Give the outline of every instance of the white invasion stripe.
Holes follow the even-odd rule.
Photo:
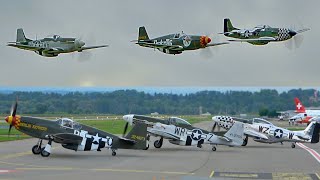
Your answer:
[[[309,152],[320,164],[320,155],[314,150],[306,146],[301,143],[297,143],[297,145]]]

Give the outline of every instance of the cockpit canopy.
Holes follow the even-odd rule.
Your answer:
[[[62,38],[58,35],[50,35],[46,37],[45,36],[44,40],[51,40],[56,41]]]
[[[81,129],[81,125],[79,123],[72,120],[68,118],[61,118],[57,120],[57,123],[61,126],[66,128],[75,129]]]
[[[187,35],[182,31],[183,32],[174,34],[173,38],[177,39],[182,37]]]
[[[261,29],[272,28],[268,25],[259,25],[254,28]]]
[[[258,123],[263,124],[274,125],[272,123],[264,119],[260,118],[253,118],[252,123],[253,124]]]
[[[168,122],[169,120],[169,124],[176,125],[192,125],[190,123],[183,119],[176,117],[169,117]]]

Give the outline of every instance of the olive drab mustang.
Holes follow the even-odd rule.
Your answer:
[[[226,44],[228,44],[228,42],[209,43],[211,42],[211,38],[207,36],[192,35],[188,35],[182,32],[180,33],[171,34],[151,39],[149,37],[145,28],[146,27],[139,27],[139,31],[138,40],[136,40],[132,41],[139,45],[139,46],[151,48],[156,49],[164,53],[169,54],[180,54],[184,51],[189,50],[194,50],[215,46]]]
[[[91,46],[85,47],[85,41],[84,43],[81,39],[71,38],[65,38],[61,37],[58,35],[54,35],[51,37],[47,37],[43,39],[35,40],[33,40],[26,38],[23,29],[17,29],[17,35],[16,42],[8,42],[7,46],[15,47],[21,49],[32,51],[42,56],[49,57],[55,57],[62,53],[81,52],[85,50],[93,49],[98,48],[106,47],[109,45]]]
[[[228,131],[221,136],[216,135],[213,133],[199,128],[193,127],[190,123],[183,119],[176,117],[170,117],[169,119],[165,120],[160,119],[146,116],[129,114],[130,115],[124,115],[123,118],[127,123],[131,125],[137,123],[144,123],[148,124],[147,130],[149,134],[155,136],[159,136],[161,139],[154,141],[154,148],[161,148],[164,138],[169,140],[169,142],[176,145],[187,146],[196,146],[201,148],[203,144],[209,144],[213,146],[211,150],[216,151],[216,145],[241,146],[243,142],[244,137],[243,132],[244,128],[243,123],[238,122]]]
[[[305,130],[299,131],[293,131],[273,125],[272,123],[266,120],[259,118],[253,118],[253,120],[248,120],[236,118],[228,116],[215,116],[211,118],[215,122],[215,126],[222,127],[220,128],[228,129],[232,128],[234,123],[240,121],[244,122],[245,125],[244,134],[246,137],[243,146],[246,146],[248,141],[248,137],[253,137],[253,140],[258,142],[265,143],[273,143],[292,142],[291,148],[295,148],[295,142],[308,143],[319,143],[320,124],[320,120],[313,121],[307,126]]]
[[[285,41],[290,39],[297,35],[298,34],[309,30],[311,29],[307,28],[299,30],[295,30],[287,28],[274,28],[267,25],[260,25],[255,27],[251,29],[241,29],[233,27],[232,23],[231,23],[230,19],[224,19],[224,30],[223,34],[227,37],[236,38],[234,39],[228,40],[230,41],[247,42],[254,45],[265,45],[269,43],[270,42],[274,42]],[[297,39],[296,38],[295,43],[297,47],[303,42]]]
[[[16,114],[18,104],[16,100],[16,104],[12,107],[10,116],[6,117],[6,122],[10,125],[9,130],[10,135],[11,128],[14,127],[19,131],[31,136],[39,139],[38,143],[32,147],[33,154],[40,154],[44,157],[48,157],[51,153],[52,142],[59,143],[65,148],[76,151],[100,151],[104,148],[112,149],[112,155],[116,156],[116,149],[146,149],[146,142],[147,128],[146,124],[139,123],[135,125],[131,131],[125,136],[127,126],[125,127],[123,137],[116,136],[107,132],[88,126],[79,123],[67,118],[61,118],[55,121],[32,117],[20,116]],[[42,140],[48,140],[48,144],[42,147]]]

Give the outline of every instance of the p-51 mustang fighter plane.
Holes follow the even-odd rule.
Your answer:
[[[146,27],[139,27],[139,32],[138,41],[135,43],[143,47],[147,47],[155,49],[157,49],[162,52],[168,54],[181,54],[183,51],[188,50],[195,50],[208,47],[221,45],[226,44],[229,42],[211,43],[210,44],[211,40],[208,36],[190,35],[184,34],[183,32],[181,33],[171,34],[151,39],[149,37],[145,28]]]
[[[236,38],[237,39],[228,40],[230,41],[247,42],[254,45],[265,45],[269,43],[270,42],[275,42],[288,40],[300,33],[311,30],[307,28],[299,30],[296,31],[291,29],[285,28],[274,28],[267,25],[263,25],[257,26],[251,29],[240,29],[233,27],[232,23],[231,23],[230,19],[224,19],[224,30],[223,34],[228,37]],[[301,42],[297,41],[296,42],[297,46],[299,46]]]
[[[11,115],[5,118],[6,122],[10,124],[9,133],[10,135],[11,128],[14,127],[19,131],[31,136],[39,139],[38,143],[32,147],[32,152],[36,155],[40,154],[44,157],[48,157],[51,153],[52,142],[59,143],[65,148],[76,151],[101,151],[102,148],[110,148],[112,151],[112,156],[116,156],[116,149],[146,149],[146,142],[147,128],[146,124],[136,124],[126,137],[119,137],[101,130],[75,122],[67,118],[62,118],[55,121],[32,117],[28,117],[16,115],[17,107],[17,101],[11,110]],[[42,140],[48,140],[48,144],[44,147],[42,147]]]
[[[43,39],[35,40],[33,40],[26,38],[23,29],[17,29],[17,37],[16,42],[8,42],[7,46],[15,47],[21,49],[32,51],[42,56],[49,57],[55,57],[62,53],[81,52],[85,50],[93,49],[98,48],[106,47],[109,45],[91,46],[85,47],[85,42],[81,41],[80,39],[72,38],[65,38],[61,37],[58,35],[53,35],[53,37],[47,37]]]
[[[154,143],[154,147],[161,148],[164,138],[169,140],[169,142],[176,145],[189,146],[196,146],[200,148],[202,147],[202,144],[209,144],[213,145],[212,150],[216,151],[215,145],[240,146],[243,142],[243,133],[244,127],[243,123],[238,122],[228,131],[222,136],[218,136],[212,133],[202,129],[194,127],[186,121],[180,118],[174,117],[169,118],[168,120],[164,120],[140,115],[135,115],[131,114],[129,115],[124,115],[123,118],[127,122],[126,126],[141,122],[148,124],[148,128],[147,129],[148,133],[154,136],[160,136],[160,140],[156,140]]]
[[[291,148],[295,148],[295,142],[308,143],[318,143],[319,141],[320,125],[320,121],[314,121],[309,124],[305,130],[299,131],[291,131],[287,129],[275,126],[270,122],[260,118],[255,118],[251,121],[227,116],[215,116],[211,119],[220,127],[226,129],[230,129],[234,123],[240,121],[244,122],[246,121],[245,125],[244,134],[246,135],[246,139],[244,141],[243,146],[246,146],[248,141],[248,136],[253,137],[253,140],[258,142],[265,143],[292,142]]]

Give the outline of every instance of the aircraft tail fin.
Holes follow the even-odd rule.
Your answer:
[[[224,20],[224,33],[231,32],[229,31],[235,30],[239,30],[237,28],[233,27],[233,26],[230,19],[226,18]]]
[[[301,113],[305,113],[305,108],[301,102],[300,102],[299,98],[295,97],[297,98],[294,98],[295,103],[296,107],[296,111],[294,112]]]
[[[319,142],[320,128],[320,123],[316,121],[314,121],[310,123],[304,131],[305,132],[309,135],[311,136],[311,143],[317,143]]]
[[[17,35],[16,42],[27,42],[27,38],[25,36],[24,32],[22,28],[18,29],[17,30]]]
[[[239,146],[243,144],[244,136],[244,124],[240,122],[235,121],[235,122],[231,128],[224,134],[225,137],[231,140],[232,140],[232,141],[234,145],[238,145]]]
[[[138,41],[145,40],[149,40],[149,38],[146,30],[144,26],[140,27],[139,28],[139,32]]]
[[[129,149],[146,149],[147,141],[147,124],[143,123],[137,122],[132,129],[124,138],[119,138],[123,141],[119,144],[118,148]]]

